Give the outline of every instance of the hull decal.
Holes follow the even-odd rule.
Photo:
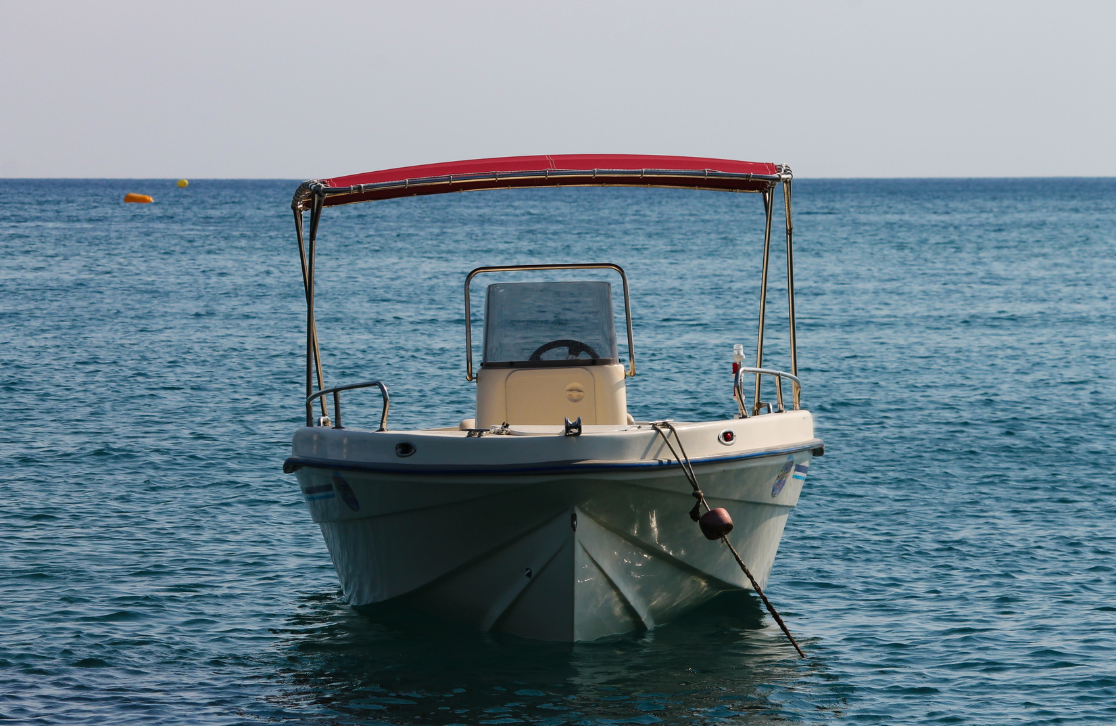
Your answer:
[[[301,489],[306,501],[315,501],[334,498],[333,486],[331,485],[323,485],[311,486]]]
[[[777,476],[773,484],[771,491],[771,497],[775,498],[782,492],[795,466],[794,457],[789,455],[782,469]]]
[[[351,511],[360,511],[360,505],[358,499],[350,486],[338,472],[334,471],[332,476],[333,482],[333,486],[342,500]]]

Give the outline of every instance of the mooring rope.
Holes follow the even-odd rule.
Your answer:
[[[696,522],[700,519],[700,508],[703,504],[708,512],[709,506],[705,501],[704,495],[699,486],[688,457],[685,452],[680,438],[672,423],[664,421],[662,422],[652,422],[651,426],[662,436],[664,441],[679,464],[692,487],[694,498],[698,500],[690,511],[690,518]],[[674,434],[682,453],[681,458],[671,444],[669,439],[659,426],[667,426]]]
[[[693,489],[693,496],[698,500],[690,512],[690,518],[697,523],[701,517],[700,510],[703,505],[708,513],[710,508],[699,485],[691,463],[684,449],[681,439],[673,423],[666,421],[656,421],[649,424],[662,438],[680,466]],[[768,611],[801,657],[806,658],[805,654],[774,607],[768,599],[726,534],[720,538],[729,549],[741,569],[747,577]],[[670,429],[677,441],[681,456],[676,452],[663,428]]]

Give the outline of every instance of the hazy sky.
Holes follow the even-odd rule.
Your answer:
[[[35,2],[0,0],[0,177],[192,177],[311,178],[443,160],[535,153],[642,153],[700,155],[788,163],[802,176],[1116,176],[1116,2],[660,2],[347,2]]]

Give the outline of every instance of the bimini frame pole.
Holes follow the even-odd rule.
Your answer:
[[[307,308],[307,348],[306,371],[306,390],[308,399],[314,392],[314,375],[316,371],[318,390],[323,389],[324,383],[319,346],[314,315],[314,274],[317,230],[324,199],[322,195],[314,194],[312,198],[311,215],[311,223],[308,255],[304,244],[302,211],[298,209],[294,209],[295,221]],[[328,417],[328,408],[323,396],[319,399],[322,415]],[[313,426],[313,420],[308,416],[306,426]]]
[[[786,246],[787,268],[790,350],[792,375],[798,377],[795,319],[795,302],[793,268],[793,248],[792,241],[793,233],[792,210],[792,195],[791,180],[788,175],[783,182],[783,193],[785,209],[786,229]],[[799,387],[794,385],[794,409],[799,408]]]
[[[757,368],[763,368],[763,353],[767,288],[769,263],[773,204],[772,190],[768,189],[762,192],[763,201],[766,219],[765,227],[760,306],[756,364]],[[753,415],[757,415],[759,411],[761,388],[761,376],[756,373],[753,410]]]

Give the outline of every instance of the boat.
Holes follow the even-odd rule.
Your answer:
[[[296,429],[284,472],[295,474],[311,517],[320,527],[347,602],[358,609],[388,601],[485,630],[550,641],[586,641],[647,629],[667,622],[723,592],[766,587],[789,513],[795,508],[812,461],[825,451],[801,398],[795,334],[790,167],[782,165],[705,158],[625,155],[548,155],[475,160],[399,168],[302,183],[292,201],[307,306],[305,425]],[[533,265],[483,266],[463,272],[465,380],[476,386],[476,416],[429,430],[390,429],[390,365],[377,379],[326,387],[315,320],[315,255],[323,210],[333,206],[453,192],[572,186],[626,186],[751,193],[761,197],[765,213],[755,366],[746,366],[742,345],[735,347],[723,421],[637,421],[627,412],[626,379],[637,374],[628,273],[616,262],[567,261]],[[785,210],[790,373],[762,366],[773,210],[780,185]],[[361,427],[342,424],[341,396],[362,389],[377,390],[383,400],[379,419]],[[622,299],[627,361],[619,353],[613,298]],[[474,370],[474,307],[481,308],[480,361]],[[483,305],[474,305],[472,287],[486,281]],[[552,279],[554,271],[587,279]]]

